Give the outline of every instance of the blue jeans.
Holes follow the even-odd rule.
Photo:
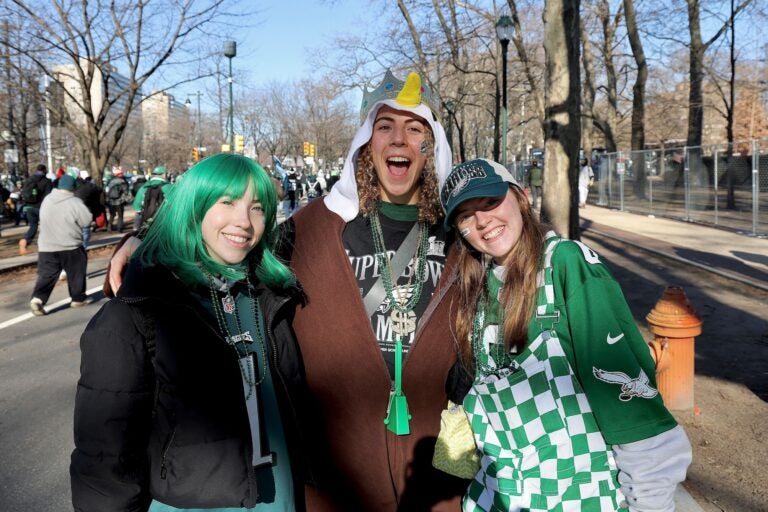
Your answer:
[[[24,237],[24,238],[30,246],[33,242],[37,232],[39,223],[39,207],[35,206],[24,206],[24,212],[26,216],[28,224],[28,228],[27,232]]]
[[[89,226],[85,226],[87,227],[82,228],[83,242],[82,246],[87,249],[88,246],[91,238],[91,227]]]
[[[15,207],[14,218],[15,222],[15,226],[19,225],[23,218],[26,222],[26,218],[23,211],[23,205],[19,202],[17,202]],[[28,225],[28,220],[27,223]]]
[[[296,209],[296,199],[292,200],[286,196],[283,202],[283,212],[285,217],[287,218],[292,215]]]

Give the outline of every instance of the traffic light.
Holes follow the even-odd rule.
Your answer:
[[[199,150],[197,147],[193,147],[195,148],[192,148],[192,158],[193,162],[195,162],[199,161],[200,157]]]
[[[315,146],[314,144],[310,144],[309,147],[309,156],[314,157],[315,155]]]
[[[303,145],[303,156],[309,156],[310,152],[310,143],[308,142],[304,142]]]
[[[242,135],[237,135],[236,133],[235,138],[235,151],[241,153],[244,151],[244,136]]]

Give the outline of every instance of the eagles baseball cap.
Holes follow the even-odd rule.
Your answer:
[[[505,195],[510,184],[521,186],[502,165],[487,159],[470,160],[453,167],[441,190],[440,199],[445,212],[444,226],[447,231],[451,229],[452,215],[460,204],[468,200],[481,197],[501,197]]]

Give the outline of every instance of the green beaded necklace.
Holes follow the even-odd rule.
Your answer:
[[[484,376],[496,373],[502,368],[506,368],[513,364],[514,357],[506,348],[503,337],[504,325],[504,310],[499,301],[499,296],[501,289],[501,284],[493,274],[493,270],[489,268],[485,275],[484,291],[478,302],[476,311],[473,320],[471,339],[473,354],[475,361],[477,372]],[[483,342],[484,332],[489,314],[494,306],[497,310],[497,332],[496,343],[491,343],[487,354]],[[493,360],[493,364],[488,363]]]
[[[410,299],[405,302],[404,297],[396,299],[394,295],[394,285],[397,281],[398,276],[392,276],[391,264],[386,251],[378,210],[374,210],[370,215],[370,222],[377,262],[380,269],[386,295],[392,307],[401,313],[406,314],[412,310],[419,302],[423,288],[423,276],[426,265],[426,258],[428,246],[428,228],[426,222],[419,222],[419,243],[416,254],[417,264],[415,271],[409,278],[408,286],[413,281],[414,275],[417,276]]]
[[[370,215],[370,222],[378,266],[381,270],[381,277],[389,303],[393,310],[391,318],[392,329],[395,336],[395,376],[393,388],[390,393],[387,410],[384,422],[388,430],[397,435],[410,435],[409,421],[411,417],[408,410],[407,400],[402,391],[402,336],[406,335],[415,330],[415,323],[410,317],[414,308],[418,303],[421,297],[423,286],[423,282],[421,278],[424,274],[428,245],[428,228],[426,222],[419,222],[419,243],[415,255],[417,262],[416,269],[409,277],[406,289],[410,288],[415,275],[416,279],[410,299],[406,300],[405,292],[397,299],[394,294],[394,288],[399,276],[393,276],[390,261],[387,254],[377,208]]]

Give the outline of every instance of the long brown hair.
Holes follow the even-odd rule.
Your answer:
[[[537,276],[544,240],[545,230],[534,214],[525,194],[519,187],[511,184],[510,189],[518,203],[522,218],[523,226],[521,236],[505,263],[506,276],[501,291],[500,302],[504,310],[503,339],[508,350],[514,347],[520,352],[527,343],[528,325],[535,305],[537,286]],[[456,237],[459,248],[459,285],[460,291],[459,306],[456,323],[460,357],[465,367],[472,373],[475,365],[472,349],[471,337],[477,305],[485,293],[488,267],[487,258],[474,249],[461,237]]]
[[[439,221],[443,213],[439,198],[438,181],[434,161],[434,137],[428,123],[423,123],[427,128],[425,135],[427,143],[427,156],[425,165],[417,181],[420,188],[418,204],[419,213],[418,220],[425,221],[429,224],[434,224]],[[376,209],[381,198],[379,181],[373,163],[371,145],[370,141],[360,149],[356,164],[356,178],[360,211],[363,215],[367,215]]]

